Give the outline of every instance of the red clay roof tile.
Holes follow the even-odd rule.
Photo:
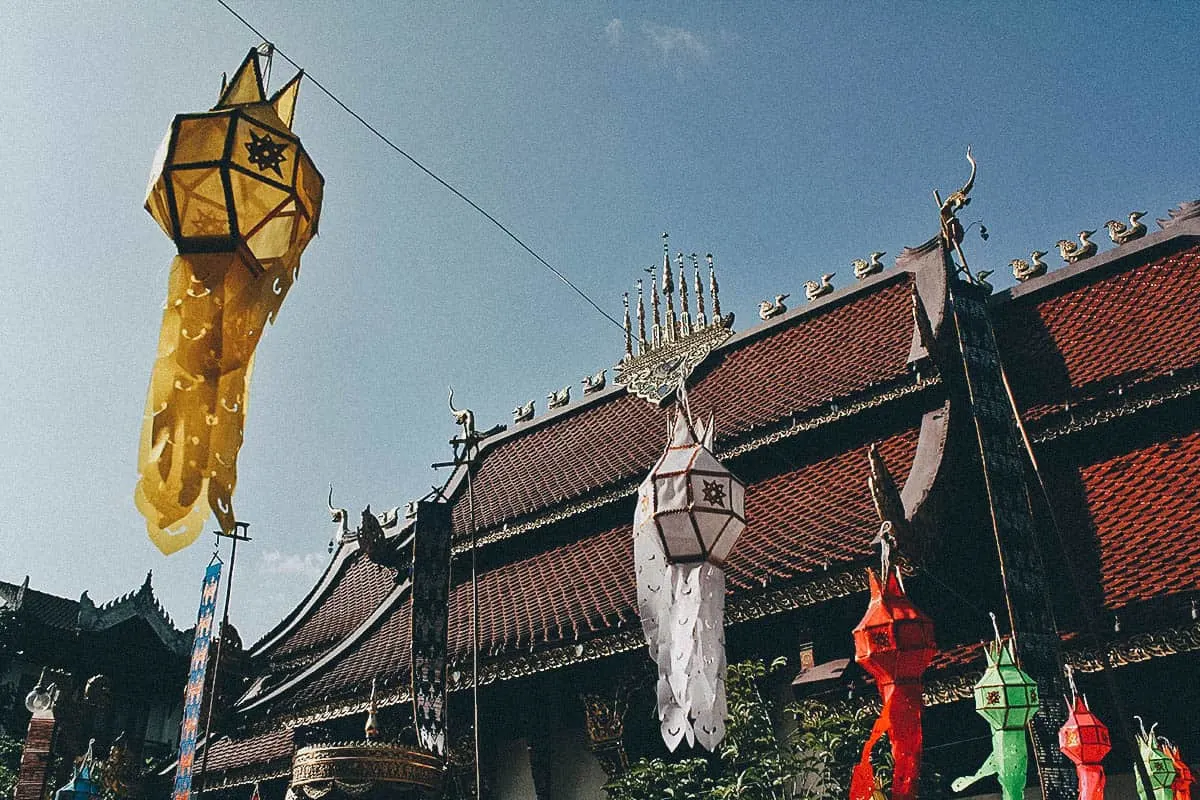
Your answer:
[[[294,747],[294,729],[283,729],[252,736],[242,739],[220,738],[214,742],[206,764],[207,770],[217,773],[286,758],[290,760]]]
[[[396,570],[377,565],[360,552],[351,554],[329,593],[315,608],[290,634],[263,652],[260,656],[273,663],[286,662],[301,655],[320,653],[342,639],[364,621],[395,586]]]
[[[485,655],[551,643],[566,643],[637,622],[631,526],[624,524],[483,573],[478,581],[481,650]],[[832,564],[844,564],[869,556],[876,518],[866,487],[868,462],[865,445],[806,465],[749,487],[746,500],[748,525],[727,562],[728,587],[734,594],[763,588],[758,576],[769,575],[777,583],[793,581]],[[408,660],[410,607],[406,601],[378,629],[325,672],[300,689],[295,698],[301,705],[341,696],[379,675],[403,676]],[[470,652],[470,586],[459,583],[451,597],[450,652],[463,658]],[[881,443],[881,452],[894,474],[905,475],[911,465],[919,433],[914,427]],[[660,449],[664,432],[658,430]]]
[[[1101,392],[1158,378],[1172,371],[1200,366],[1200,302],[1200,246],[1196,246],[1034,303],[1015,301],[1000,306],[996,317],[996,334],[1018,402],[1028,418],[1037,419],[1067,401],[1075,403]]]
[[[1079,474],[1086,493],[1089,514],[1099,543],[1100,579],[1107,607],[1112,609],[1180,592],[1200,591],[1200,496],[1195,487],[1200,484],[1200,433],[1194,433],[1084,467]]]
[[[910,280],[902,279],[813,315],[768,336],[748,340],[724,353],[721,361],[688,391],[695,409],[715,409],[720,438],[726,440],[878,385],[905,376],[912,333]],[[628,479],[650,466],[660,453],[664,427],[664,411],[635,396],[622,393],[498,443],[486,452],[475,479],[475,508],[478,527],[487,528]],[[458,503],[455,512],[456,529],[466,529],[466,503]]]

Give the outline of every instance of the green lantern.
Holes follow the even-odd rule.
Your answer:
[[[1141,800],[1171,800],[1176,796],[1172,786],[1176,777],[1176,768],[1171,755],[1166,752],[1155,736],[1156,723],[1147,733],[1142,718],[1135,716],[1139,724],[1140,732],[1137,736],[1139,756],[1146,768],[1153,791],[1152,798],[1146,798],[1145,789],[1141,780],[1136,781],[1137,791]]]
[[[1024,728],[1037,712],[1039,706],[1037,684],[1015,664],[1012,639],[987,646],[987,668],[974,690],[976,711],[985,718],[993,729],[1015,730]]]
[[[1028,769],[1028,754],[1025,727],[1037,712],[1039,703],[1036,683],[1017,666],[1012,638],[1002,640],[996,628],[996,640],[985,648],[987,668],[974,689],[976,712],[987,720],[992,732],[992,751],[985,762],[973,775],[961,777],[952,781],[952,790],[960,792],[984,777],[996,775],[1001,786],[1004,800],[1022,800]],[[996,618],[992,615],[993,627]]]

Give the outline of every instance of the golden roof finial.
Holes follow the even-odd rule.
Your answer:
[[[663,329],[660,314],[660,304],[656,276],[652,280],[651,294],[652,316],[652,345],[655,349],[662,344],[666,337]]]
[[[633,354],[632,349],[632,338],[629,305],[629,295],[627,291],[623,295],[623,323],[625,343],[625,359],[632,358]]]
[[[662,291],[665,298],[665,306],[666,314],[664,322],[665,326],[663,339],[668,342],[675,341],[678,337],[678,321],[676,317],[674,303],[674,287],[669,252],[669,233],[663,232],[664,248],[663,275]]]
[[[704,295],[697,253],[691,253],[691,259],[693,264],[697,307],[695,322],[695,327],[698,329],[706,327],[706,320],[704,300]]]
[[[683,252],[677,253],[677,262],[679,273],[679,289],[681,305],[680,318],[681,336],[685,336],[690,335],[692,328],[692,322],[690,314],[687,284]]]
[[[643,282],[640,278],[637,282],[637,293],[638,291],[637,304],[638,336],[638,355],[642,354],[648,351],[649,347],[646,337],[646,327],[645,310],[643,296]]]
[[[719,287],[716,277],[713,257],[711,253],[707,253],[706,258],[709,269],[710,287],[710,291],[712,303],[712,314],[714,324],[721,322],[721,313],[719,299]]]

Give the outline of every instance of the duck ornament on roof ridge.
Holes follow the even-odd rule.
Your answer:
[[[1014,259],[1010,264],[1015,279],[1020,283],[1045,274],[1047,270],[1047,265],[1041,259],[1047,252],[1035,250],[1031,252],[1030,261],[1028,262],[1022,259]]]
[[[883,271],[884,266],[880,259],[887,253],[883,251],[877,251],[870,254],[869,260],[863,259],[855,259],[851,263],[855,279],[860,280]]]
[[[1079,240],[1078,244],[1066,239],[1061,240],[1057,243],[1062,259],[1068,263],[1075,263],[1094,255],[1098,249],[1096,243],[1092,242],[1089,237],[1095,234],[1096,230],[1083,230],[1078,233]]]
[[[809,280],[804,283],[806,299],[811,302],[834,291],[832,283],[832,278],[836,276],[836,273],[827,273],[822,275],[820,282]]]
[[[766,300],[761,301],[759,305],[759,315],[762,320],[766,321],[782,315],[787,312],[787,307],[783,302],[790,297],[790,294],[777,294],[773,303]]]
[[[1128,225],[1117,220],[1110,220],[1105,223],[1111,241],[1118,246],[1140,238],[1146,235],[1147,227],[1139,221],[1147,212],[1133,211],[1128,216],[1129,221]]]

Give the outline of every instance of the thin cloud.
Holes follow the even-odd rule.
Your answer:
[[[665,63],[700,62],[706,61],[710,58],[711,50],[703,37],[689,30],[647,22],[643,22],[641,28],[650,43],[659,54]]]
[[[604,34],[610,46],[614,47],[619,47],[623,38],[624,28],[622,20],[618,18],[614,18],[605,26]]]
[[[259,574],[285,576],[300,576],[312,579],[318,578],[324,571],[327,558],[318,553],[313,552],[301,554],[285,554],[276,549],[265,552],[261,554],[257,567]]]

